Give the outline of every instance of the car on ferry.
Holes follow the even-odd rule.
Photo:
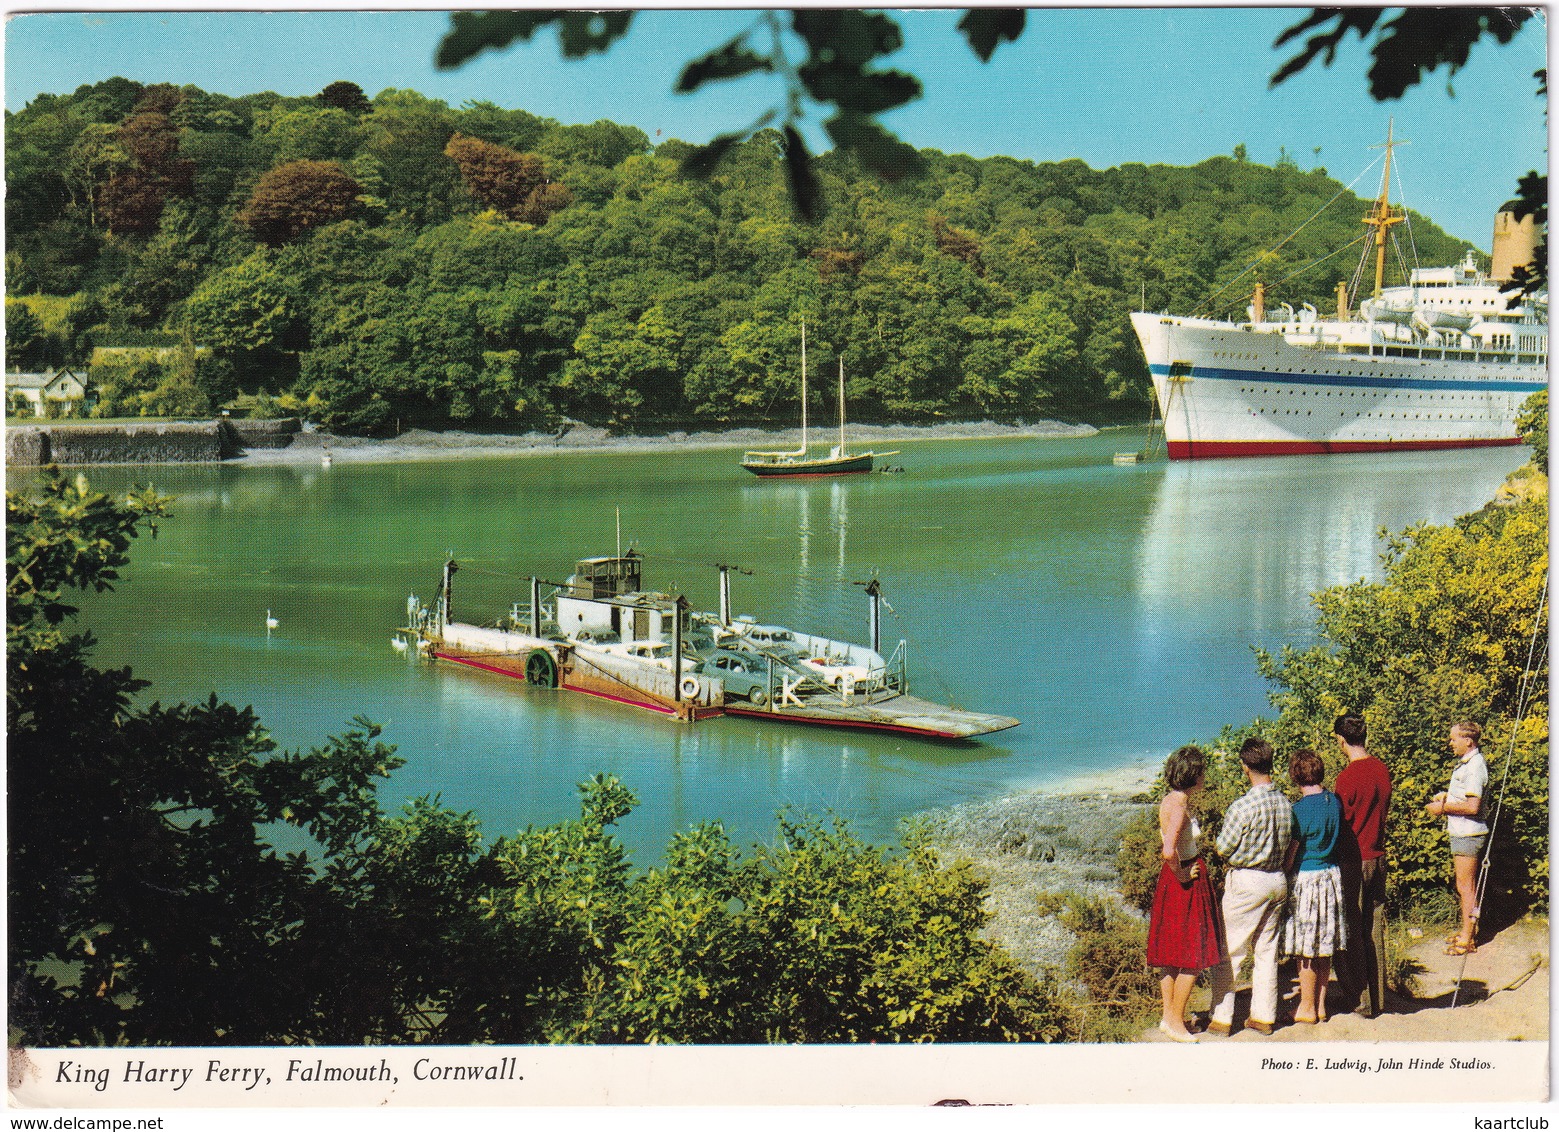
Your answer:
[[[765,706],[769,700],[769,661],[765,656],[722,649],[717,649],[698,664],[693,672],[720,680],[727,696],[739,696],[758,706]]]

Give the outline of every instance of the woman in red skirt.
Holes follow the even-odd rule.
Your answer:
[[[1199,1039],[1186,1028],[1185,1011],[1198,972],[1216,966],[1224,957],[1221,921],[1198,845],[1199,828],[1190,810],[1190,797],[1203,789],[1206,763],[1202,752],[1194,746],[1184,746],[1167,760],[1164,775],[1169,790],[1158,811],[1163,863],[1152,906],[1147,943],[1147,963],[1161,969],[1162,1015],[1159,1028],[1174,1041],[1194,1043]]]

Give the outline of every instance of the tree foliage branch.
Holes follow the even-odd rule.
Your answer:
[[[1269,86],[1275,87],[1307,68],[1318,57],[1330,67],[1342,42],[1351,32],[1364,41],[1379,27],[1370,50],[1373,61],[1368,73],[1369,93],[1377,101],[1395,100],[1441,66],[1447,67],[1447,91],[1454,96],[1453,78],[1466,64],[1475,45],[1485,37],[1507,45],[1537,12],[1535,7],[1408,7],[1387,19],[1388,7],[1314,8],[1306,18],[1282,31],[1273,45],[1277,49],[1313,31],[1302,48],[1272,75]],[[1511,284],[1505,287],[1521,296],[1538,294],[1547,288],[1547,241],[1545,232],[1530,264],[1517,267]],[[1533,170],[1519,180],[1516,216],[1537,215],[1539,225],[1546,224],[1547,176]],[[1535,72],[1539,97],[1547,97],[1546,68]]]
[[[800,9],[787,13],[790,31],[804,43],[807,55],[800,62],[789,59],[776,12],[763,12],[753,26],[683,67],[674,88],[678,93],[691,93],[710,83],[738,79],[757,73],[779,73],[785,81],[784,107],[776,107],[748,129],[724,133],[684,155],[681,168],[690,175],[708,177],[736,144],[777,120],[783,136],[787,181],[795,211],[805,221],[815,221],[822,213],[821,185],[798,127],[809,101],[835,110],[823,126],[836,147],[857,157],[865,168],[890,181],[924,172],[920,154],[875,120],[876,116],[921,96],[919,79],[901,71],[875,69],[877,60],[900,49],[904,40],[897,24],[885,14],[855,10]],[[625,32],[632,13],[498,12],[454,12],[450,29],[438,47],[434,60],[441,69],[455,68],[485,50],[506,48],[517,41],[529,41],[542,27],[557,24],[565,56],[575,58],[606,49]],[[973,9],[966,12],[957,27],[982,62],[989,61],[1000,42],[1014,42],[1024,31],[1025,15],[1022,11]],[[765,24],[772,33],[772,47],[755,49],[750,37]]]

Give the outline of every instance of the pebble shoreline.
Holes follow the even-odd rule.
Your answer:
[[[1157,767],[1133,766],[1076,777],[1054,785],[983,801],[963,803],[915,816],[947,863],[962,860],[974,864],[986,878],[993,917],[985,932],[1031,974],[1061,974],[1074,938],[1052,917],[1039,914],[1037,901],[1042,894],[1071,891],[1090,896],[1120,898],[1116,856],[1124,829],[1153,804],[1145,800],[1157,773]]]
[[[602,428],[575,423],[561,433],[496,434],[410,430],[395,438],[377,439],[338,436],[318,431],[304,431],[285,448],[253,449],[229,463],[245,465],[301,464],[319,462],[327,449],[333,462],[390,462],[531,455],[571,451],[590,452],[631,452],[754,447],[780,448],[800,445],[800,430],[768,431],[750,428],[723,431],[671,432],[654,436],[615,435]],[[1048,421],[1008,426],[988,421],[921,426],[861,425],[849,427],[847,437],[856,447],[889,442],[935,439],[993,439],[1023,437],[1087,437],[1100,431],[1092,425]],[[814,438],[827,437],[826,431],[814,433]]]

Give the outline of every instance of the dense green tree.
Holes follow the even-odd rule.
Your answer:
[[[185,304],[185,318],[196,341],[225,353],[238,354],[280,347],[296,321],[298,298],[289,279],[278,269],[275,254],[261,249],[240,263],[206,279]]]
[[[326,106],[342,110],[355,115],[359,115],[371,112],[374,107],[360,86],[350,81],[339,80],[329,84],[315,96],[316,100]]]
[[[358,158],[371,159],[380,187],[377,192],[395,212],[417,227],[436,225],[448,220],[463,197],[457,166],[443,152],[456,127],[456,116],[444,102],[427,98],[414,91],[391,88],[374,97],[374,112],[362,118],[364,139]]]
[[[976,404],[982,412],[1002,417],[1031,412],[1041,407],[1076,364],[1075,327],[1055,298],[1038,293],[1003,317],[991,318],[968,315],[961,328],[970,342],[960,394]]]
[[[550,128],[558,124],[554,120],[540,117],[521,109],[505,109],[487,100],[474,100],[463,103],[456,115],[459,132],[521,152],[532,152],[542,135]]]
[[[8,288],[15,293],[39,293],[67,295],[77,292],[95,275],[105,257],[107,243],[103,233],[92,228],[83,212],[67,208],[57,219],[13,242],[9,241],[6,252],[6,280]]]
[[[654,306],[635,319],[610,310],[590,317],[574,344],[573,355],[565,365],[559,385],[571,406],[619,425],[629,425],[639,419],[648,404],[653,411],[656,390],[681,391],[676,368],[678,331],[668,323],[663,307]]]
[[[47,224],[59,211],[69,205],[80,186],[67,181],[66,156],[87,124],[78,110],[64,100],[44,96],[33,101],[22,114],[5,111],[6,226],[12,242],[16,235]]]
[[[83,128],[76,136],[64,160],[63,174],[75,200],[85,204],[89,223],[96,227],[99,204],[103,188],[115,178],[131,171],[136,163],[122,142],[117,127],[104,123],[92,123]]]
[[[271,146],[277,164],[300,160],[343,162],[353,157],[361,141],[357,121],[346,110],[330,106],[307,106],[300,108],[276,108],[258,113],[254,122],[254,135]]]
[[[239,129],[202,129],[186,128],[180,132],[180,153],[194,164],[192,199],[209,219],[207,225],[214,228],[239,208],[260,176],[271,164],[270,148]]]
[[[241,100],[225,95],[207,92],[192,85],[182,88],[182,98],[169,115],[171,121],[182,131],[213,132],[225,132],[247,137],[253,121],[253,108]]]
[[[5,302],[4,314],[5,326],[5,361],[8,369],[29,369],[37,365],[47,348],[47,338],[42,322],[26,303],[8,297]]]
[[[116,123],[121,122],[133,112],[145,89],[143,84],[116,76],[95,84],[78,86],[71,97],[89,122]]]
[[[186,298],[202,281],[209,267],[210,250],[202,236],[195,212],[186,201],[173,201],[164,208],[156,230],[148,239],[122,278],[103,289],[104,301],[122,312],[122,321],[133,326],[152,328],[160,325],[174,304]]]
[[[684,389],[696,411],[724,421],[773,415],[787,424],[798,415],[800,363],[800,316],[789,308],[794,296],[786,296],[783,306],[775,308],[758,301],[749,317],[733,323],[719,335],[716,346],[690,371]]]

